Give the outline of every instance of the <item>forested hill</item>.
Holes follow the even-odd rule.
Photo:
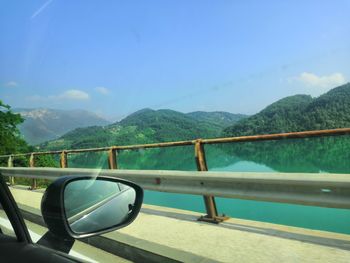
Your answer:
[[[346,127],[350,127],[350,83],[349,83],[333,89],[317,98],[313,98],[307,95],[297,95],[284,98],[270,105],[260,112],[248,118],[242,120],[235,124],[224,129],[222,136],[252,135],[298,131],[339,128]]]
[[[234,114],[226,112],[220,111],[209,112],[201,111],[197,111],[193,112],[187,113],[187,116],[191,117],[200,122],[206,123],[211,125],[211,127],[218,129],[222,129],[232,125],[236,123],[240,120],[248,117],[248,115],[240,114]]]
[[[244,115],[221,112],[209,113],[211,112],[200,112],[201,117],[195,117],[196,113],[187,114],[171,110],[160,110],[144,109],[134,113],[117,123],[103,127],[97,126],[76,129],[55,140],[47,142],[41,145],[41,148],[50,149],[68,149],[77,148],[98,147],[112,145],[121,145],[173,141],[203,138],[217,137],[221,135],[222,129],[244,117]],[[212,113],[221,121],[213,125],[213,117]]]

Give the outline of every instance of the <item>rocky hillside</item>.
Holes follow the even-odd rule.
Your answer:
[[[91,112],[83,110],[66,110],[48,109],[41,108],[37,109],[14,109],[13,111],[21,114],[24,119],[24,121],[19,127],[21,133],[26,141],[30,144],[34,145],[49,140],[56,139],[66,133],[79,127],[84,127],[96,125],[106,125],[110,123],[108,121]]]

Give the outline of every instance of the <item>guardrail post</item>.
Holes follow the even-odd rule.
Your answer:
[[[61,152],[60,157],[60,167],[63,168],[67,168],[68,166],[67,157],[67,153],[65,150]]]
[[[214,196],[203,196],[206,209],[208,215],[202,216],[197,220],[213,223],[219,223],[223,221],[228,219],[228,217],[224,216],[218,216],[218,214]],[[200,139],[195,141],[195,158],[197,166],[198,171],[208,171],[208,169],[206,161],[204,148],[202,143]]]
[[[29,167],[33,168],[34,166],[35,168],[35,162],[34,155],[32,152],[29,159]],[[33,177],[31,186],[30,188],[31,190],[35,190],[37,187],[37,182],[35,178],[34,179]]]
[[[11,154],[8,159],[8,167],[13,167],[13,159]],[[15,184],[14,179],[15,178],[11,176],[10,178],[9,176],[9,181],[10,185],[14,185]]]
[[[112,148],[109,150],[108,151],[108,163],[109,169],[118,169],[117,162],[117,150]]]

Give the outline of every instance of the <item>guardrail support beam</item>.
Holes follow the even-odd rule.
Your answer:
[[[63,168],[67,168],[68,166],[67,157],[67,153],[66,151],[62,151],[60,155],[60,167]]]
[[[203,196],[207,214],[208,215],[202,216],[197,220],[213,223],[217,223],[216,224],[228,219],[228,217],[224,216],[219,216],[218,214],[214,196],[208,195],[204,196]],[[203,145],[200,140],[196,140],[195,145],[195,158],[197,166],[198,171],[208,171],[207,163],[206,162],[205,153]]]
[[[35,168],[35,162],[34,155],[33,152],[30,156],[29,161],[29,167],[33,168],[34,166]],[[30,190],[35,190],[37,187],[37,182],[35,178],[33,178],[32,181],[31,185]]]
[[[13,167],[13,158],[11,154],[8,159],[8,167]],[[10,185],[14,185],[15,184],[14,179],[14,177],[9,177],[9,181]]]
[[[118,169],[117,162],[117,150],[112,148],[108,151],[108,163],[109,169]]]

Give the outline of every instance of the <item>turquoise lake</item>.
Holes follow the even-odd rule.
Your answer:
[[[210,171],[257,172],[293,172],[314,173],[350,173],[350,136],[269,142],[230,144],[215,146],[205,146],[206,156],[208,166]],[[215,198],[219,213],[232,217],[321,230],[350,234],[350,210],[307,206],[234,199]],[[123,151],[118,154],[118,164],[120,169],[146,169],[185,170],[196,170],[193,147],[184,147],[140,150],[136,151]],[[205,214],[205,209],[202,196],[175,194],[150,191],[145,191],[144,203],[196,211]],[[71,159],[70,167],[101,167],[106,168],[106,154],[82,154]],[[93,159],[100,162],[92,164]]]

